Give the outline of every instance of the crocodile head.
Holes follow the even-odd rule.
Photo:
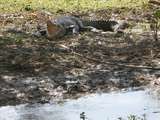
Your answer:
[[[57,24],[53,21],[52,20],[48,20],[47,23],[47,36],[49,39],[53,39],[61,37],[65,34],[65,31],[61,25]]]

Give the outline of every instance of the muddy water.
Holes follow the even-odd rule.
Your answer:
[[[106,94],[96,94],[90,95],[80,98],[76,100],[68,100],[65,102],[57,104],[46,104],[42,105],[38,104],[30,105],[8,106],[0,108],[0,120],[80,120],[79,116],[81,112],[85,112],[88,119],[89,120],[118,120],[117,117],[122,117],[126,118],[127,115],[134,114],[141,116],[146,113],[147,120],[160,120],[160,101],[156,99],[151,95],[149,95],[147,91],[139,90],[141,91],[123,92],[114,93]]]

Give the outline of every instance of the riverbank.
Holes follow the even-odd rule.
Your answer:
[[[32,35],[37,29],[38,23],[45,24],[45,20],[50,16],[54,18],[57,16],[45,11],[26,12],[15,14],[1,14],[0,17],[1,24],[0,37],[0,47],[1,45],[0,54],[0,105],[13,105],[23,103],[43,103],[69,98],[76,98],[86,94],[98,92],[107,92],[124,88],[144,86],[150,84],[152,81],[153,85],[159,78],[160,62],[160,56],[159,52],[160,41],[154,41],[151,30],[147,27],[150,16],[152,16],[152,11],[146,10],[146,12],[137,10],[130,11],[127,15],[124,14],[124,9],[119,9],[117,13],[114,8],[114,11],[107,10],[103,10],[84,13],[79,13],[78,16],[85,19],[102,19],[108,19],[112,16],[110,13],[118,19],[123,19],[126,15],[128,21],[131,25],[131,27],[127,29],[124,34],[119,34],[108,32],[107,33],[85,32],[75,36],[66,36],[55,41],[51,41],[43,37],[36,37]],[[76,13],[62,13],[58,15],[72,15]],[[16,32],[12,31],[16,28]]]

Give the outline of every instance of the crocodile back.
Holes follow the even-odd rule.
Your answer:
[[[78,27],[79,28],[83,27],[82,21],[78,18],[73,16],[64,16],[57,18],[55,21],[55,23],[61,25],[65,28],[67,29],[71,27],[72,26]]]

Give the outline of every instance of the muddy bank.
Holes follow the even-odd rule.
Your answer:
[[[130,87],[144,86],[155,80],[159,79],[159,71],[160,65],[159,63],[160,57],[159,51],[160,41],[154,41],[151,33],[148,29],[140,33],[136,32],[129,32],[134,28],[130,28],[123,34],[117,34],[108,32],[106,33],[85,32],[75,36],[66,36],[55,41],[51,41],[43,37],[36,37],[31,34],[35,31],[38,23],[42,23],[43,14],[35,13],[25,13],[9,17],[1,16],[1,23],[2,27],[0,35],[0,47],[1,45],[0,54],[0,105],[27,103],[46,103],[46,102],[59,100],[65,98],[75,98],[85,94],[96,92],[106,92],[113,90]],[[12,27],[24,32],[6,32],[7,29]],[[102,15],[96,11],[97,18]],[[131,20],[135,26],[137,21]],[[83,18],[87,18],[84,14]],[[104,19],[108,17],[103,16]]]

